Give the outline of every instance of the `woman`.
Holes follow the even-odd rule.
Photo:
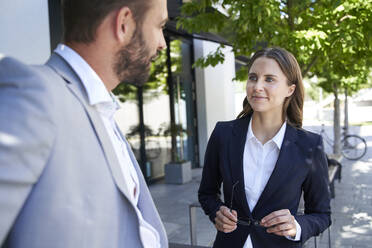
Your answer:
[[[268,48],[254,53],[248,66],[249,74],[246,88],[247,94],[244,108],[236,120],[225,122],[218,122],[208,142],[202,178],[198,194],[201,206],[214,224],[218,232],[213,247],[265,248],[278,247],[301,247],[303,243],[311,237],[320,234],[331,224],[330,213],[330,198],[328,190],[328,169],[321,136],[302,129],[302,115],[304,92],[301,73],[298,63],[292,54],[282,48]],[[305,210],[303,215],[297,215],[300,198],[303,191]],[[220,188],[223,182],[224,202],[220,198]]]

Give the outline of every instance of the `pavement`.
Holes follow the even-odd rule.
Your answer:
[[[180,185],[166,184],[161,181],[158,183],[150,186],[150,191],[157,207],[160,215],[165,227],[168,236],[169,242],[174,243],[187,244],[191,244],[190,237],[189,205],[198,201],[197,198],[197,193],[201,178],[202,168],[192,169],[192,178],[191,182]],[[196,208],[197,222],[197,244],[204,246],[211,246],[215,236],[216,232],[214,227],[207,217],[203,212],[201,208]]]
[[[364,137],[367,141],[368,148],[367,153],[363,158],[357,161],[350,161],[342,158],[342,178],[341,182],[336,182],[335,187],[336,197],[331,201],[333,223],[330,230],[331,238],[331,247],[338,248],[372,248],[372,125],[358,127],[351,127],[350,133],[358,134]],[[173,243],[187,244],[191,244],[190,237],[189,208],[190,204],[197,202],[197,192],[200,182],[202,170],[199,168],[192,171],[193,174],[191,182],[181,185],[176,185],[166,184],[162,181],[150,186],[150,190],[162,220],[165,226],[169,241]],[[197,244],[203,246],[211,246],[213,242],[216,232],[214,227],[202,210],[196,208],[197,222]],[[328,247],[328,233],[326,231],[317,238],[317,248]],[[305,244],[305,248],[311,248],[315,247],[313,238]],[[314,130],[319,130],[320,127],[313,126],[305,129]],[[331,133],[331,127],[327,127],[328,132]]]

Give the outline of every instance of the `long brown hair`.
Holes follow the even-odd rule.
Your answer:
[[[296,59],[291,53],[286,50],[282,48],[276,47],[271,48],[266,48],[258,51],[253,55],[248,64],[248,71],[249,71],[255,60],[262,57],[273,59],[277,62],[287,79],[289,87],[292,83],[296,85],[294,93],[290,96],[286,98],[283,105],[282,116],[284,121],[287,117],[287,122],[293,126],[298,127],[298,128],[302,127],[303,115],[304,92],[304,88],[302,80],[301,70]],[[248,115],[253,114],[253,109],[249,104],[246,96],[243,102],[243,109],[241,113],[236,118],[242,118]]]

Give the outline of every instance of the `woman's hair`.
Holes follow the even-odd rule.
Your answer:
[[[262,57],[273,59],[277,62],[288,81],[289,86],[293,84],[296,85],[294,93],[290,96],[286,98],[283,105],[282,116],[283,120],[287,119],[287,122],[293,126],[298,127],[298,128],[302,127],[303,113],[304,93],[304,89],[302,79],[301,70],[294,56],[289,52],[282,48],[276,47],[271,48],[266,48],[258,51],[253,55],[248,64],[248,71],[249,71],[255,60]],[[253,113],[253,109],[249,104],[246,96],[243,102],[243,109],[237,118],[241,118]]]

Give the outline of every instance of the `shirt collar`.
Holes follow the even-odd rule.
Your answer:
[[[110,94],[111,101],[102,102],[95,104],[95,106],[98,112],[105,116],[109,119],[113,119],[115,114],[118,109],[120,109],[120,105],[119,101],[116,97],[116,96],[111,93]]]
[[[286,122],[284,122],[279,130],[274,137],[270,140],[267,142],[273,141],[280,150],[284,139],[284,138],[286,127]],[[248,131],[247,136],[247,140],[249,140],[253,139],[258,140],[255,136],[252,129],[252,118],[249,123]]]
[[[91,105],[97,105],[95,104],[110,102],[116,104],[111,92],[108,91],[100,78],[97,74],[83,58],[76,52],[68,46],[60,43],[54,51],[56,53],[63,57],[76,73],[80,79],[87,93],[90,106]]]
[[[251,120],[250,119],[249,124],[247,136],[247,140],[253,139],[254,138],[256,139],[255,135],[253,134],[252,125],[252,117]]]
[[[272,141],[274,141],[278,148],[281,149],[282,144],[284,139],[286,127],[287,123],[285,122],[284,122],[280,129],[277,133],[272,139]]]

